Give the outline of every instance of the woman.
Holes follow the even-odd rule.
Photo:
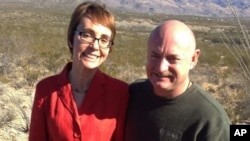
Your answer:
[[[47,78],[41,81],[37,84],[34,102],[32,112],[29,139],[31,141],[116,141],[123,141],[124,124],[124,120],[127,107],[128,97],[128,85],[122,81],[112,78],[101,72],[98,68],[107,58],[112,47],[116,31],[115,27],[114,18],[103,6],[93,2],[85,2],[76,7],[76,8],[72,15],[68,30],[68,44],[72,57],[72,62],[67,64],[61,73]]]

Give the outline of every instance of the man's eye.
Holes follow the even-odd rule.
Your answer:
[[[151,54],[150,57],[153,58],[159,58],[159,55],[153,54]]]
[[[168,58],[169,63],[176,63],[181,59],[178,58]]]

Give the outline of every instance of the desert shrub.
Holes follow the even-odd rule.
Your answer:
[[[6,125],[10,122],[14,120],[16,116],[15,113],[14,113],[11,111],[5,111],[4,113],[3,111],[0,117],[0,128],[4,126],[5,125]]]
[[[235,97],[233,97],[237,108],[233,108],[227,113],[231,113],[235,114],[231,117],[235,123],[240,123],[245,121],[243,120],[250,120],[249,118],[250,114],[249,112],[245,112],[243,111],[248,111],[249,107],[249,101],[250,99],[249,92],[250,72],[250,67],[249,63],[250,59],[250,44],[249,31],[249,27],[247,27],[248,23],[242,24],[246,21],[241,20],[238,14],[229,2],[228,0],[227,2],[228,6],[230,9],[234,18],[234,23],[236,23],[236,25],[227,32],[221,32],[221,37],[223,41],[224,45],[224,46],[238,64],[238,72],[237,74],[242,77],[244,84],[243,90],[237,93]],[[239,114],[236,116],[237,113],[241,113]]]

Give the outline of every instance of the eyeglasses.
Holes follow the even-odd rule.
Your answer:
[[[97,40],[100,48],[106,49],[113,45],[113,42],[109,40],[110,39],[104,37],[100,38],[97,38],[95,37],[90,33],[82,31],[75,31],[74,33],[79,35],[80,36],[80,40],[84,43],[93,44],[95,40]]]

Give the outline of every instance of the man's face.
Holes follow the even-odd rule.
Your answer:
[[[156,95],[161,96],[168,96],[166,95],[171,94],[182,92],[186,88],[186,83],[189,79],[188,75],[190,67],[190,63],[192,62],[192,55],[187,48],[187,42],[180,34],[171,32],[169,33],[159,34],[157,33],[149,39],[148,45],[147,60],[146,69],[147,75],[153,86],[155,91]]]

